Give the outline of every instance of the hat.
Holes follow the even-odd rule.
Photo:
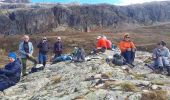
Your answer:
[[[102,36],[98,36],[97,39],[100,39],[101,37]]]
[[[129,33],[124,33],[123,37],[125,38],[125,37],[129,36]]]
[[[8,58],[12,58],[16,60],[17,59],[17,55],[13,52],[11,52],[8,54]]]
[[[165,46],[166,44],[167,43],[163,40],[162,40],[157,44],[160,45]]]

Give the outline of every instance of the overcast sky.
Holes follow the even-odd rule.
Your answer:
[[[42,2],[46,2],[51,3],[55,2],[64,3],[68,3],[75,2],[83,4],[83,3],[94,4],[101,3],[105,3],[117,5],[125,5],[132,4],[141,3],[155,1],[166,1],[164,0],[32,0],[33,3]]]

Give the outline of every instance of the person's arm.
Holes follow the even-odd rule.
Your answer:
[[[131,47],[132,49],[136,49],[136,47],[134,43],[132,41],[131,43]]]
[[[170,58],[170,52],[168,48],[166,52],[166,57]]]
[[[7,65],[6,64],[5,68],[1,69],[0,68],[0,73],[7,75],[14,75],[17,71],[18,70],[16,66],[18,65],[16,63],[14,66],[13,65],[11,70],[6,69],[5,70],[6,66],[9,66]]]
[[[19,46],[19,51],[21,54],[25,54],[26,56],[26,53],[23,49],[23,43],[20,43]]]
[[[119,47],[121,51],[121,52],[125,52],[127,48],[124,47],[123,42],[121,42],[119,43]]]
[[[157,52],[155,48],[153,51],[152,58],[155,59],[157,58]]]

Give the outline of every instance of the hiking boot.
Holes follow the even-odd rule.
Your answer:
[[[158,73],[159,75],[160,71],[159,69],[155,69],[154,71],[157,75]]]
[[[23,73],[22,76],[23,77],[28,75],[30,73],[25,72],[27,73]]]
[[[167,72],[168,72],[167,76],[170,76],[170,66],[167,66]]]
[[[164,67],[163,66],[159,66],[159,71],[162,72]]]

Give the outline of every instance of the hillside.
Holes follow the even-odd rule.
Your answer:
[[[101,28],[105,27],[109,27],[118,28],[122,26],[129,25],[132,27],[135,26],[140,26],[151,25],[160,22],[169,22],[170,20],[170,2],[168,1],[164,1],[160,2],[154,2],[135,5],[123,6],[118,6],[105,4],[93,5],[75,5],[53,4],[1,4],[0,9],[1,7],[0,14],[0,23],[4,23],[0,25],[0,33],[3,34],[20,34],[24,33],[29,34],[41,33],[49,31],[54,28],[56,28],[60,26],[65,26],[73,28],[79,30],[83,31],[87,31],[92,30],[99,27]]]

